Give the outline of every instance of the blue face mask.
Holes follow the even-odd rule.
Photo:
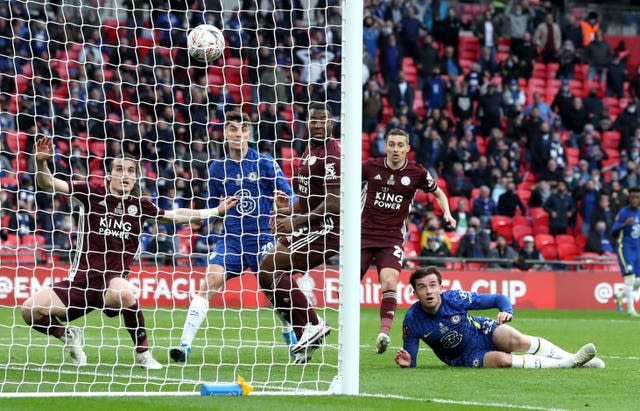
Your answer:
[[[595,229],[597,230],[596,231],[599,235],[603,235],[605,232],[606,231],[605,228],[599,227]]]

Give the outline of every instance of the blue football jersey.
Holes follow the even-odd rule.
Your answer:
[[[613,238],[617,238],[617,252],[623,252],[627,249],[631,249],[636,253],[640,248],[640,208],[633,210],[631,207],[627,206],[621,209],[617,215],[611,230]],[[625,227],[621,227],[629,217],[634,219],[634,223]]]
[[[420,340],[424,341],[434,352],[439,359],[449,365],[459,365],[468,348],[472,345],[484,344],[484,335],[493,331],[494,321],[488,318],[469,315],[466,311],[481,309],[497,308],[501,311],[512,313],[512,306],[508,298],[499,294],[478,294],[474,292],[462,291],[446,291],[441,294],[442,303],[436,315],[428,314],[417,301],[408,311],[403,322],[403,348],[411,354],[412,361],[411,366],[415,368]]]
[[[274,193],[276,189],[282,191],[293,199],[292,189],[275,160],[271,156],[259,153],[253,149],[249,149],[245,157],[239,161],[234,160],[227,156],[213,162],[209,169],[208,204],[209,208],[217,207],[221,199],[232,196],[239,197],[235,208],[227,211],[224,221],[225,233],[243,235],[270,234],[269,219],[273,209]]]

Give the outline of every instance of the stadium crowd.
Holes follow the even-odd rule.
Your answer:
[[[640,119],[637,108],[640,91],[640,71],[628,68],[628,53],[623,42],[613,49],[604,38],[597,13],[575,10],[566,14],[550,1],[507,0],[505,7],[442,1],[365,0],[363,42],[363,158],[383,155],[384,136],[390,128],[400,128],[411,135],[412,158],[429,170],[447,194],[459,227],[450,233],[444,230],[436,205],[420,194],[412,210],[406,255],[510,258],[514,263],[496,263],[498,268],[533,268],[524,259],[572,259],[576,256],[613,253],[613,239],[608,234],[617,211],[627,203],[627,189],[640,183]],[[221,138],[224,110],[239,107],[251,115],[257,148],[277,156],[288,178],[305,145],[305,115],[308,102],[327,101],[336,117],[340,111],[340,1],[321,0],[307,13],[297,0],[274,0],[274,10],[262,8],[260,1],[242,1],[239,9],[225,15],[217,1],[194,1],[157,1],[152,12],[130,9],[125,20],[103,19],[94,7],[73,8],[51,3],[0,1],[0,165],[3,242],[26,245],[41,244],[57,250],[70,250],[73,243],[71,204],[35,190],[30,154],[36,135],[53,136],[56,149],[54,172],[64,178],[103,179],[103,159],[123,151],[145,159],[142,189],[163,209],[204,206],[208,162],[222,154]],[[198,234],[169,225],[149,226],[142,238],[143,252],[164,251],[166,264],[193,251],[207,253],[220,235],[221,224],[212,224]],[[224,28],[227,47],[224,60],[209,66],[190,60],[185,48],[187,28],[205,22]]]

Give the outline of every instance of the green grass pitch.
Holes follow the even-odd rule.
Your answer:
[[[283,397],[279,396],[219,397],[199,397],[199,384],[204,381],[233,381],[235,375],[242,375],[248,380],[270,382],[257,388],[279,391],[300,388],[325,390],[336,372],[338,332],[328,337],[327,346],[315,354],[313,364],[304,367],[288,365],[288,353],[281,340],[279,328],[271,310],[224,311],[210,310],[208,318],[209,328],[198,335],[194,352],[188,365],[169,364],[167,348],[178,340],[185,314],[185,310],[145,310],[154,356],[168,365],[164,370],[148,372],[131,366],[133,355],[128,334],[120,327],[120,321],[94,313],[73,323],[85,328],[87,352],[90,365],[79,370],[66,359],[61,363],[63,352],[60,344],[25,328],[17,310],[2,307],[0,311],[0,380],[2,392],[33,391],[49,392],[70,390],[73,385],[78,391],[194,391],[194,396],[129,397],[123,392],[121,397],[80,398],[64,397],[42,398],[0,398],[0,410],[89,409],[93,411],[121,409],[150,410],[234,409],[251,410],[327,410],[346,409],[369,410],[437,410],[554,409],[637,410],[640,357],[637,350],[640,339],[640,320],[607,311],[517,311],[513,325],[525,333],[542,336],[568,350],[575,350],[585,342],[594,342],[607,365],[607,369],[536,370],[508,369],[493,370],[450,368],[440,363],[425,345],[421,350],[417,369],[399,369],[393,361],[395,351],[401,343],[400,332],[403,309],[398,314],[392,335],[392,349],[383,355],[375,355],[373,344],[378,328],[378,313],[376,309],[363,309],[361,315],[360,390],[363,395],[358,397],[341,396]],[[331,324],[337,324],[337,313],[329,311],[323,313]],[[205,333],[211,347],[204,351],[196,346],[204,341]],[[228,345],[219,345],[224,338]],[[327,365],[318,365],[321,358]],[[241,339],[244,347],[238,348]]]

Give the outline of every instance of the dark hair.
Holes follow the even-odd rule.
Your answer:
[[[409,134],[404,131],[404,130],[397,128],[393,128],[386,134],[385,139],[386,140],[388,140],[388,137],[391,135],[401,135],[405,137],[406,137],[407,141],[409,141]]]
[[[112,157],[106,160],[106,169],[110,175],[113,168],[114,160],[129,160],[134,162],[136,170],[136,176],[139,177],[142,175],[140,164],[140,160],[134,156],[128,153],[122,153],[114,157]],[[141,190],[140,186],[138,182],[136,182],[130,193],[131,196],[137,197],[141,196]]]
[[[250,122],[250,118],[249,118],[248,114],[239,110],[232,110],[234,111],[229,111],[225,113],[225,124],[229,122],[248,123]]]
[[[314,102],[309,105],[309,111],[314,110],[322,110],[326,111],[330,118],[333,115],[331,107],[324,103]]]
[[[634,193],[640,193],[640,186],[635,186],[633,187],[628,190],[629,194]]]
[[[437,267],[433,266],[429,266],[420,268],[413,272],[410,277],[410,283],[415,290],[415,285],[418,280],[432,274],[436,275],[438,280],[438,284],[442,284],[442,277]]]

